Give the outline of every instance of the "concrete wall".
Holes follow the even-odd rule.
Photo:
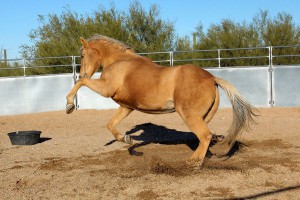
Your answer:
[[[300,106],[300,66],[277,66],[272,69],[274,69],[273,74],[274,79],[273,80],[273,90],[274,106],[284,106],[282,107],[292,106],[297,107],[295,106]]]
[[[28,77],[12,78],[0,79],[0,115],[12,115],[21,114],[50,111],[61,110],[65,109],[66,102],[65,97],[68,92],[73,86],[74,82],[71,74],[69,75],[50,76]]]
[[[244,97],[252,104],[258,107],[270,107],[273,100],[275,106],[300,106],[300,66],[277,66],[272,68],[271,73],[268,67],[219,68],[207,69],[214,75],[223,78],[233,84]],[[66,101],[65,97],[74,85],[74,81],[73,74],[67,74],[65,75],[9,78],[0,78],[0,115],[11,115],[50,111],[61,110],[65,110]],[[79,109],[104,109],[117,108],[118,106],[113,100],[102,97],[91,91],[87,87],[82,87],[79,91],[77,97]],[[231,107],[231,106],[224,92],[220,88],[221,100],[220,107]],[[93,78],[99,78],[100,74],[96,73]]]
[[[222,68],[208,69],[213,75],[224,79],[233,84],[245,99],[252,104],[258,107],[269,107],[270,93],[270,84],[268,67],[252,67],[250,68]],[[220,95],[221,99],[220,104],[221,107],[232,107],[224,91],[220,88]]]

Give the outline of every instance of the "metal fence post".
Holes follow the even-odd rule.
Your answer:
[[[268,72],[269,70],[269,77],[270,93],[270,99],[269,101],[270,107],[273,107],[275,102],[274,101],[274,87],[273,72],[274,74],[273,65],[273,54],[272,50],[273,50],[272,46],[270,46],[268,47],[269,53],[269,67]]]
[[[220,69],[221,65],[221,51],[222,50],[218,49],[218,66]]]
[[[26,60],[27,59],[23,58],[23,75],[25,78],[26,74]]]
[[[273,47],[271,46],[268,47],[269,51],[269,67],[272,67],[273,65]]]
[[[73,75],[76,79],[76,63],[75,56],[71,56],[72,60],[72,65]]]
[[[173,66],[174,62],[173,64],[174,59],[173,61],[174,52],[172,51],[169,52],[170,60],[170,66]]]

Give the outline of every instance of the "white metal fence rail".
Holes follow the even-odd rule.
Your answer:
[[[165,59],[154,60],[154,62],[161,63],[168,63],[168,65],[172,66],[180,64],[184,62],[203,61],[216,61],[219,68],[224,67],[222,65],[222,61],[237,60],[260,59],[268,59],[267,66],[273,66],[273,60],[276,58],[297,58],[300,65],[300,45],[294,45],[290,46],[274,46],[264,47],[242,48],[223,49],[205,50],[176,51],[160,52],[138,53],[143,56],[148,56],[159,55]],[[23,76],[27,76],[30,74],[26,74],[26,70],[36,68],[64,67],[71,67],[75,76],[77,66],[80,66],[79,60],[80,56],[63,56],[61,57],[32,58],[24,59],[10,59],[4,60],[0,59],[0,63],[5,67],[0,67],[0,74],[2,70],[10,70],[23,69]],[[32,66],[32,62],[39,60],[50,60],[53,59],[64,59],[68,61],[67,64],[59,64]],[[228,57],[225,52],[244,51],[249,51],[247,52],[255,51],[259,51],[261,50],[265,50],[257,54],[260,55],[250,56]],[[285,54],[277,55],[273,52],[279,49],[296,49],[293,54]],[[199,52],[204,53],[206,52],[215,53],[216,56],[211,56],[204,58],[199,57],[193,58],[192,54],[199,53]],[[186,59],[179,58],[181,54],[186,54]],[[201,66],[204,67],[215,67],[213,66]],[[284,63],[287,64],[292,64],[290,63]],[[5,66],[10,66],[6,68]]]

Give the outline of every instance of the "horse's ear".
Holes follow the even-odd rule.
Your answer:
[[[80,37],[80,40],[82,44],[84,47],[88,47],[88,42],[82,37]]]

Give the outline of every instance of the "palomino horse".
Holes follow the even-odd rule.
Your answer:
[[[201,142],[190,158],[190,162],[201,165],[205,156],[213,136],[207,126],[207,124],[217,111],[219,104],[219,97],[218,86],[225,90],[230,100],[233,107],[233,121],[226,137],[211,148],[210,151],[214,154],[219,156],[226,155],[230,150],[243,129],[249,129],[249,122],[254,122],[253,117],[255,108],[245,101],[233,86],[223,79],[215,77],[204,69],[191,65],[184,65],[172,67],[161,66],[154,63],[150,60],[137,54],[129,47],[123,43],[114,39],[104,36],[96,35],[87,40],[80,38],[82,44],[80,78],[67,96],[66,112],[69,114],[74,111],[74,97],[81,86],[85,86],[102,96],[111,98],[120,105],[116,113],[108,123],[107,127],[112,133],[117,141],[131,143],[130,137],[121,135],[116,128],[117,124],[135,110],[147,113],[158,114],[177,112],[189,128],[197,137]],[[91,77],[102,65],[103,71],[99,79],[91,79]]]

